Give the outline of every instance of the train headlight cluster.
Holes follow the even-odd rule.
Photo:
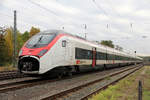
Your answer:
[[[48,51],[47,49],[43,49],[43,51],[42,49],[38,55],[39,56],[41,57],[42,56]]]

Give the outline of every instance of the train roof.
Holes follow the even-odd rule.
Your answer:
[[[136,58],[134,54],[129,54],[125,52],[117,50],[113,48],[107,47],[109,46],[100,45],[91,41],[89,41],[77,35],[72,34],[64,31],[65,30],[59,30],[51,29],[53,30],[48,30],[37,33],[40,34],[56,34],[56,35],[60,34],[64,33],[62,34],[67,34],[72,36],[83,40],[101,49],[107,49],[110,53],[114,53],[113,52],[118,54],[124,56],[135,58],[141,59],[143,58],[137,57]]]
[[[54,30],[46,30],[38,33],[41,34],[57,34],[66,33],[68,33],[62,30],[56,30],[52,29]]]
[[[54,29],[50,30],[46,30],[38,33],[41,34],[54,34],[59,35],[57,34],[62,34],[62,33],[70,35],[84,40],[87,40],[77,35],[72,34],[64,31],[65,30],[57,30]]]

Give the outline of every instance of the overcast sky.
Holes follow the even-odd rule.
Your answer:
[[[137,54],[142,55],[150,55],[150,33],[149,35],[150,29],[150,0],[0,0],[0,26],[13,26],[13,10],[17,10],[17,28],[22,32],[30,30],[31,26],[39,27],[41,30],[54,29],[62,29],[64,26],[64,30],[71,33],[79,35],[83,37],[85,32],[87,33],[87,39],[90,40],[100,41],[103,40],[113,40],[114,44],[119,45],[123,47],[125,51],[132,52],[137,51]],[[86,23],[88,29],[84,29]]]

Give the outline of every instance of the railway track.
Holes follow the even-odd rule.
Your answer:
[[[17,73],[19,72],[16,70],[13,71],[4,71],[0,72],[0,80],[5,80],[17,78],[21,78],[25,76],[24,74]]]
[[[31,87],[37,85],[43,84],[47,82],[52,82],[58,80],[56,79],[51,80],[47,79],[32,77],[27,77],[22,80],[15,81],[11,82],[6,82],[5,84],[5,82],[1,84],[0,85],[0,93],[8,92],[9,91],[13,91],[24,88],[29,87]]]
[[[5,81],[0,83],[0,93],[8,92],[9,91],[13,91],[24,88],[29,87],[35,86],[38,85],[45,84],[50,82],[54,82],[66,79],[70,78],[68,77],[64,77],[61,79],[56,79],[52,78],[52,79],[47,78],[43,78],[37,77],[38,78],[34,77],[25,77],[17,80],[16,79],[11,81],[7,80],[9,82],[5,82]],[[93,72],[89,72],[85,73],[82,73],[78,75],[72,77],[75,78],[73,77],[78,77],[88,73],[95,73]]]
[[[113,84],[118,81],[129,75],[142,67],[143,66],[139,66],[137,67],[133,67],[121,70],[122,71],[118,71],[104,76],[98,79],[88,82],[75,86],[65,90],[63,90],[59,92],[54,94],[50,94],[49,96],[41,98],[43,100],[54,100],[59,99],[70,100],[74,99],[75,100],[86,100],[91,96],[101,90],[106,88],[110,85]],[[98,88],[95,88],[96,87]]]
[[[5,79],[5,80],[2,80],[5,82],[1,82],[0,85],[0,93],[8,92],[9,91],[13,91],[24,88],[28,87],[37,86],[35,85],[45,84],[50,82],[54,82],[66,79],[69,79],[69,77],[65,77],[61,79],[56,79],[52,78],[52,79],[47,78],[43,78],[37,77],[38,78],[34,77],[20,77],[22,78],[17,80],[15,76],[15,79],[14,77],[6,78],[7,76],[8,72],[7,75],[4,71],[3,73],[4,75],[3,79]],[[71,78],[79,77],[83,75],[89,74],[96,73],[95,71],[93,72],[78,73],[77,75],[76,75]],[[14,72],[12,71],[9,76],[13,75],[12,74],[12,73],[16,73],[18,71]],[[11,78],[14,80],[7,80],[6,79],[10,79]],[[6,77],[5,77],[5,73],[6,75]]]
[[[134,70],[134,68],[141,68],[139,67],[130,66],[128,67],[116,68],[114,69],[103,71],[88,73],[81,74],[75,75],[70,79],[71,78],[66,77],[62,79],[47,79],[26,77],[15,80],[11,82],[1,82],[0,85],[0,94],[6,93],[7,95],[8,91],[12,96],[12,93],[16,93],[13,91],[18,91],[16,90],[22,91],[20,90],[24,91],[24,89],[25,89],[29,91],[34,90],[36,91],[31,93],[34,95],[33,98],[30,93],[28,95],[26,92],[26,99],[34,99],[36,98],[37,100],[41,99],[45,100],[49,100],[54,99],[54,100],[58,98],[65,98],[65,100],[67,100],[66,96],[69,95],[68,97],[72,98],[73,96],[74,98],[74,94],[78,94],[75,92],[79,92],[80,95],[81,89],[88,88],[89,86],[93,86],[93,84],[96,84],[103,81],[109,77],[114,77],[120,73],[128,72],[130,70]],[[42,88],[37,91],[34,87],[39,87],[37,88],[44,86],[45,88],[45,85],[48,85],[48,90],[52,90],[48,92],[47,93],[44,89],[45,94],[43,93],[42,92],[39,96],[39,93],[44,90],[41,90],[44,88]],[[80,80],[82,80],[84,76],[86,77],[90,76],[95,78],[88,78],[90,79],[86,82],[82,81],[80,83]],[[86,92],[89,94],[83,95],[78,97],[79,98],[82,99],[83,97],[84,96],[86,99],[86,95],[87,96],[94,92],[92,90],[90,93]],[[22,94],[25,94],[23,93],[19,94],[18,93],[18,97],[14,97],[14,100],[20,97],[22,98]],[[94,77],[94,75],[99,76],[101,77]],[[34,97],[37,93],[38,95],[35,97]],[[65,88],[68,86],[70,88]],[[55,86],[56,88],[58,90],[55,90]],[[41,94],[44,94],[44,96],[42,95]],[[73,95],[70,96],[70,94],[71,94]],[[83,90],[82,93],[84,92]],[[97,90],[96,88],[95,90]],[[32,93],[36,93],[34,94]],[[23,100],[25,100],[24,98]],[[76,99],[78,100],[80,99]]]
[[[12,71],[0,71],[0,75],[2,75],[8,73],[14,73],[18,71],[14,70]]]

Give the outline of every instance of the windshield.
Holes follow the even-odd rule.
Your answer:
[[[29,48],[37,48],[42,47],[47,45],[53,40],[56,35],[54,34],[39,34],[34,36],[27,42],[26,47]]]

